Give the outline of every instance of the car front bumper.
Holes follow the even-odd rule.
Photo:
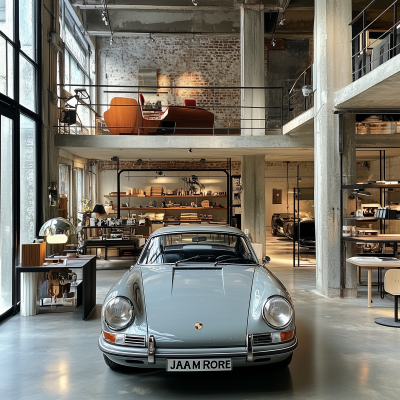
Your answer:
[[[99,339],[99,348],[109,359],[121,365],[132,367],[165,369],[167,364],[167,359],[208,359],[231,358],[233,367],[239,367],[263,364],[273,364],[285,360],[296,348],[298,344],[296,336],[289,342],[274,345],[262,346],[253,349],[253,362],[247,361],[247,351],[246,347],[242,347],[199,349],[175,349],[157,348],[155,353],[154,364],[149,364],[148,359],[148,349],[121,345],[116,345],[105,341],[102,334]]]

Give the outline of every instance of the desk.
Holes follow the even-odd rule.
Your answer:
[[[347,259],[346,261],[361,268],[367,269],[368,275],[368,307],[372,307],[372,269],[377,269],[381,268],[386,269],[395,269],[400,268],[400,261],[378,261],[371,259],[372,260],[360,259]]]
[[[26,267],[16,266],[16,272],[19,279],[21,273],[29,273],[48,272],[52,269],[56,268],[61,269],[82,269],[82,314],[82,319],[85,320],[94,308],[96,304],[96,256],[81,256],[78,258],[69,258],[66,265],[62,265],[54,263],[46,266],[38,266]],[[21,297],[21,307],[25,308],[25,304],[22,303],[27,300]],[[38,290],[34,286],[31,291]],[[35,285],[32,280],[30,284]],[[17,285],[19,280],[17,279]]]

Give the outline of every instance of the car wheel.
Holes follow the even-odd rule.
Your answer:
[[[293,357],[293,353],[291,353],[290,356],[276,364],[275,365],[276,368],[281,369],[288,367],[291,362]]]
[[[123,366],[114,362],[107,357],[107,356],[103,354],[104,360],[107,366],[113,370],[120,370]]]
[[[271,229],[271,232],[272,236],[277,236],[277,230],[273,229]]]

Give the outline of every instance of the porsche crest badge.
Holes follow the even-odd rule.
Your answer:
[[[195,325],[196,330],[201,330],[203,326],[203,323],[199,322],[196,322]]]

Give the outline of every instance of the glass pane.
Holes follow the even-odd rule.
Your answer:
[[[29,62],[20,54],[20,102],[22,105],[35,112],[36,110],[36,74],[35,67]]]
[[[71,83],[70,80],[70,56],[68,52],[69,51],[65,51],[64,70],[64,83],[67,84]],[[69,92],[70,92],[70,88],[67,86],[65,89]]]
[[[65,42],[68,48],[78,61],[80,63],[82,67],[86,67],[86,55],[80,44],[78,42],[71,31],[70,30],[66,25],[65,30]]]
[[[84,84],[84,77],[83,72],[73,58],[71,58],[70,61],[71,71],[70,76],[71,82],[69,83],[75,84],[81,86]],[[78,87],[79,86],[73,86],[75,87],[70,87],[70,93],[74,93],[74,89]]]
[[[35,165],[36,155],[36,146],[35,142],[36,132],[36,125],[34,121],[21,114],[20,141],[20,203],[21,207],[20,222],[20,240],[21,244],[31,243],[35,237],[36,233],[36,170]]]
[[[13,263],[13,228],[12,209],[13,205],[12,198],[13,189],[12,176],[12,139],[13,131],[12,120],[1,115],[0,146],[0,315],[12,306],[12,275],[14,266]]]
[[[60,195],[64,195],[69,198],[69,169],[68,165],[64,164],[60,164],[59,167],[59,191]]]
[[[13,4],[14,0],[0,0],[0,30],[7,36],[11,39],[13,39],[13,19],[14,21],[13,15],[14,17]]]
[[[0,92],[12,98],[13,98],[13,47],[9,44],[7,44],[6,40],[0,37],[0,54],[4,55],[0,59]]]
[[[35,31],[34,17],[35,13],[35,0],[19,0],[19,14],[20,38],[21,50],[34,60],[36,59]]]
[[[82,169],[77,169],[77,177],[76,182],[77,188],[77,211],[80,212],[81,212],[81,208],[82,192]]]

